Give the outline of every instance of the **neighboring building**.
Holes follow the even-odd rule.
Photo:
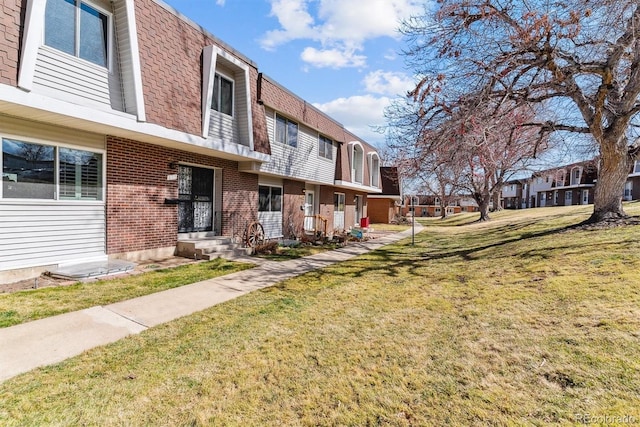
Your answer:
[[[236,236],[252,221],[261,221],[268,238],[291,237],[306,227],[306,218],[316,215],[326,218],[330,231],[346,229],[367,215],[368,194],[381,194],[380,159],[375,149],[327,116],[258,71],[258,65],[158,0],[85,0],[76,3],[63,0],[9,0],[4,2],[0,30],[0,127],[3,184],[0,193],[0,282],[30,276],[60,264],[116,258],[134,260],[173,255],[179,240],[202,236]]]
[[[595,182],[597,177],[597,162],[594,160],[565,165],[561,167],[537,172],[532,175],[529,185],[528,192],[528,202],[527,207],[534,207],[557,206],[589,204],[593,202]]]
[[[523,198],[523,190],[526,184],[522,181],[526,180],[512,180],[505,183],[502,188],[501,201],[502,207],[505,209],[518,209],[522,208]]]
[[[405,216],[410,215],[413,208],[416,217],[441,217],[443,208],[439,196],[431,195],[416,195],[414,196],[406,196],[403,198],[402,213]],[[456,214],[462,212],[473,212],[473,206],[466,197],[460,196],[452,196],[444,208],[444,212],[445,216]],[[412,202],[412,197],[413,197],[413,205]]]
[[[369,194],[367,198],[368,200],[368,214],[369,218],[372,223],[389,223],[397,217],[400,213],[400,206],[402,202],[400,178],[396,167],[380,167],[380,175],[382,187],[382,194]]]
[[[627,201],[634,200],[640,200],[640,160],[636,160],[632,167],[624,188],[623,200]]]

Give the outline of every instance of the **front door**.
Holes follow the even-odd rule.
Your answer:
[[[192,232],[212,231],[213,219],[214,170],[180,165],[179,170],[178,190],[179,194],[178,225],[178,233]]]
[[[313,231],[315,227],[315,218],[313,217],[314,213],[314,192],[307,189],[305,195],[304,216],[305,214],[304,225],[305,231]]]
[[[344,230],[345,226],[345,220],[344,216],[345,206],[345,194],[341,193],[334,193],[334,230]]]
[[[362,203],[362,196],[358,195],[356,195],[354,200],[355,204],[355,224],[356,226],[360,225],[360,221],[362,217],[362,208],[363,210]]]

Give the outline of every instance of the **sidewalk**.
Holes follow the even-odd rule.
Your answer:
[[[346,247],[298,259],[281,262],[263,262],[255,268],[109,305],[90,308],[0,329],[0,382],[38,367],[57,363],[95,347],[108,344],[166,322],[197,312],[256,290],[270,286],[289,278],[339,262],[345,261],[362,254],[411,236],[411,228],[402,232],[360,243],[351,243]],[[416,223],[415,233],[423,228]]]

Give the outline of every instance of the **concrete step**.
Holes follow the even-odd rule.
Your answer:
[[[240,256],[245,256],[251,253],[249,248],[243,248],[228,237],[217,236],[213,237],[206,237],[195,239],[182,239],[178,241],[176,248],[176,255],[188,258],[203,259],[214,259],[220,257],[231,259]]]

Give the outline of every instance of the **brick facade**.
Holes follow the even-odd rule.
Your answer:
[[[146,121],[170,128],[197,135],[202,133],[202,54],[204,47],[214,45],[229,53],[236,54],[234,50],[220,42],[200,28],[178,16],[151,0],[136,0],[136,13],[139,47],[146,115]],[[254,150],[269,155],[270,151],[264,108],[257,101],[256,94],[257,90],[258,70],[250,61],[244,60],[249,67],[249,78],[251,95],[252,121],[254,133]],[[239,60],[243,60],[243,56],[235,55]]]
[[[176,246],[178,222],[176,205],[168,205],[164,203],[165,199],[177,199],[177,181],[167,181],[167,176],[178,172],[169,165],[174,162],[179,162],[222,169],[223,234],[231,235],[233,225],[229,215],[224,213],[237,212],[245,214],[248,220],[253,219],[252,214],[256,211],[257,199],[258,176],[239,172],[235,162],[194,153],[157,146],[120,138],[107,137],[107,253],[112,254],[139,251],[165,247]]]
[[[302,235],[304,224],[304,212],[301,208],[305,202],[305,197],[303,191],[305,187],[305,183],[300,181],[294,181],[285,179],[283,182],[283,234],[285,238],[290,238]]]
[[[17,86],[18,65],[20,48],[20,43],[21,39],[20,32],[23,26],[24,17],[23,4],[27,4],[21,0],[4,0],[1,7],[2,13],[0,17],[0,83],[13,86]]]

